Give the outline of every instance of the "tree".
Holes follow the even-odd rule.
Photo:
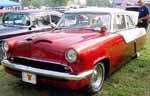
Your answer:
[[[110,7],[111,5],[111,4],[110,0],[87,0],[87,5],[90,6],[95,6],[106,7]]]
[[[23,5],[28,6],[41,7],[39,6],[43,5],[43,1],[41,0],[24,0],[22,1]]]
[[[52,6],[66,6],[69,0],[47,0],[46,4],[48,1],[49,3],[49,5]]]
[[[25,5],[29,5],[27,6],[33,5],[34,7],[47,6],[53,6],[51,7],[56,6],[63,6],[67,5],[67,4],[69,0],[24,0],[23,3]]]

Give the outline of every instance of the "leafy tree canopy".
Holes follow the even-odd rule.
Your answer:
[[[35,7],[46,6],[52,6],[50,7],[59,6],[66,6],[68,2],[69,1],[71,0],[23,0],[23,4],[26,5],[32,6],[31,5]],[[87,0],[87,5],[90,6],[106,6],[104,7],[108,6],[111,6],[111,1],[113,0]]]

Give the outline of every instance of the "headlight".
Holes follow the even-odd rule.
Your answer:
[[[71,48],[69,49],[67,49],[65,53],[65,58],[68,62],[72,63],[76,62],[77,58],[77,54],[75,50]]]
[[[9,49],[9,46],[7,42],[3,41],[1,43],[1,50],[0,54],[4,56],[6,56]]]
[[[2,49],[4,52],[8,52],[9,48],[8,43],[6,42],[2,42]]]

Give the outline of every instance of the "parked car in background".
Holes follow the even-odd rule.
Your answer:
[[[102,88],[105,78],[122,65],[133,57],[136,57],[144,46],[146,38],[146,32],[144,28],[136,28],[136,22],[133,21],[133,13],[136,19],[138,19],[137,12],[131,12],[123,10],[110,8],[96,8],[90,7],[92,8],[71,9],[73,10],[66,11],[64,15],[59,22],[55,29],[44,33],[37,33],[20,36],[7,39],[1,41],[0,53],[4,58],[1,63],[2,63],[6,71],[7,72],[15,76],[22,78],[23,81],[34,84],[41,83],[72,89],[86,88],[87,92],[94,93],[100,91]]]
[[[19,35],[26,34],[34,32],[38,32],[43,31],[41,32],[47,31],[52,29],[51,25],[52,23],[57,24],[57,23],[59,20],[62,14],[56,11],[50,11],[44,10],[35,9],[31,10],[24,10],[18,11],[8,12],[3,15],[2,21],[2,25],[0,25],[0,39],[5,39],[10,37]]]
[[[55,11],[51,11],[53,10],[49,11],[45,10],[34,9],[32,10],[26,10],[6,12],[3,15],[2,20],[2,24],[0,26],[0,40],[16,36],[23,35],[36,32],[43,32],[51,30],[54,25],[58,23],[59,20],[62,15],[62,13]],[[0,61],[2,58],[3,57],[0,57]]]
[[[49,9],[53,10],[58,11],[62,13],[64,13],[68,8],[65,7],[67,6],[61,6],[57,7],[52,7]]]

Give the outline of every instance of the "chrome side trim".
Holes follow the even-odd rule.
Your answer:
[[[33,73],[41,76],[49,77],[61,79],[70,80],[81,80],[86,78],[92,75],[93,73],[93,69],[85,72],[83,72],[77,75],[75,75],[68,73],[59,72],[47,70],[36,68],[31,67],[17,64],[9,62],[8,60],[2,60],[1,63],[3,66],[16,70],[21,71]]]

